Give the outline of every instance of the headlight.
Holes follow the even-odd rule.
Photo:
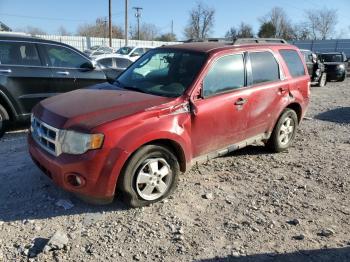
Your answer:
[[[72,154],[82,154],[88,151],[88,150],[97,149],[101,148],[103,143],[104,138],[104,134],[85,134],[73,131],[65,130],[61,130],[59,136],[59,140],[61,145],[61,149],[63,153]]]
[[[344,70],[345,68],[344,64],[340,64],[339,66],[338,64],[338,69]]]

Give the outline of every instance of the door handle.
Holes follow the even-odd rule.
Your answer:
[[[59,71],[55,73],[58,73],[56,74],[63,75],[67,75],[71,74],[67,71]]]
[[[0,69],[0,73],[10,73],[13,71],[10,69]]]
[[[248,101],[248,100],[243,98],[239,98],[234,104],[237,106],[241,106],[247,103]]]
[[[288,91],[288,89],[284,87],[280,87],[279,89],[279,93],[284,93]]]

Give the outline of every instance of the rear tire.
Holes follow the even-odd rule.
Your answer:
[[[296,112],[291,109],[287,108],[283,110],[283,111],[278,121],[275,126],[270,138],[268,141],[267,145],[272,151],[277,152],[282,152],[290,147],[295,137],[298,124],[298,118]]]
[[[173,192],[177,186],[180,169],[178,161],[175,155],[168,148],[158,145],[146,145],[142,147],[131,156],[121,174],[120,180],[118,183],[118,187],[123,193],[125,203],[132,207],[139,207],[146,206],[159,201],[165,198]]]
[[[6,110],[1,104],[0,106],[0,139],[3,136],[6,130],[9,120],[9,115]]]

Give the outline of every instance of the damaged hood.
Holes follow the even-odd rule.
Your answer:
[[[105,83],[94,88],[82,89],[63,94],[46,99],[40,102],[33,110],[34,115],[48,124],[61,129],[73,128],[84,130],[89,130],[110,121],[129,116],[136,113],[141,112],[153,107],[163,105],[175,100],[173,98],[169,98],[116,88],[115,86]]]

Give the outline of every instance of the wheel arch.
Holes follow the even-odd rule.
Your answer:
[[[294,102],[290,104],[285,108],[288,108],[294,110],[296,112],[298,119],[298,123],[300,123],[302,119],[301,120],[302,116],[302,108],[300,104],[296,102]]]
[[[17,113],[9,98],[7,96],[1,89],[0,92],[0,103],[6,110],[9,115],[11,121],[15,120],[17,116]]]
[[[128,164],[132,157],[133,156],[135,155],[138,150],[144,146],[149,145],[157,145],[165,147],[173,152],[175,156],[178,160],[181,172],[185,172],[187,168],[187,165],[185,152],[181,145],[177,142],[171,139],[167,138],[162,138],[160,139],[156,139],[148,141],[138,146],[136,149],[129,153],[127,157],[120,168],[119,174],[116,179],[115,182],[115,188],[118,188],[121,181],[121,175],[125,170]]]

